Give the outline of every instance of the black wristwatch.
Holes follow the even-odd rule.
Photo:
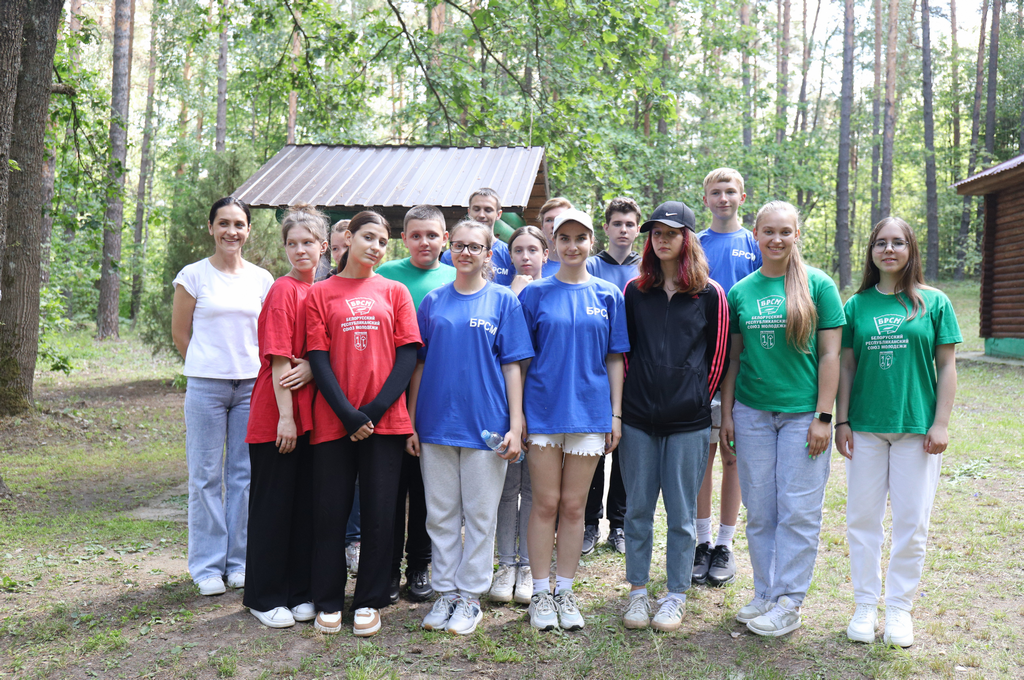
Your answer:
[[[831,423],[832,419],[832,414],[825,412],[816,412],[814,417],[824,423]]]

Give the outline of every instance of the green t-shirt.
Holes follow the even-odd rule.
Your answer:
[[[843,330],[842,347],[853,349],[857,368],[851,392],[849,419],[852,429],[860,432],[926,434],[934,420],[937,378],[935,363],[935,346],[962,342],[962,337],[952,304],[945,294],[936,289],[920,289],[923,307],[913,319],[907,320],[912,304],[904,295],[899,295],[906,307],[893,295],[885,295],[872,288],[852,296],[845,305],[846,325]]]
[[[758,410],[788,413],[802,413],[816,410],[818,389],[817,333],[812,333],[807,354],[795,349],[786,340],[786,312],[785,277],[765,277],[759,269],[737,283],[728,294],[730,313],[730,334],[742,334],[743,346],[736,383],[735,398],[747,406]],[[817,309],[819,329],[838,328],[845,324],[842,302],[834,281],[818,268],[806,267],[810,295]]]
[[[409,258],[382,263],[375,272],[388,279],[399,282],[405,285],[409,290],[417,310],[425,295],[435,289],[454,281],[456,277],[456,268],[439,262],[437,267],[427,270],[421,269],[413,264]]]

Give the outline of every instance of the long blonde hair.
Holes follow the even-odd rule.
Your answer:
[[[806,269],[800,253],[799,239],[793,245],[786,271],[784,283],[786,298],[786,339],[788,344],[799,351],[805,353],[810,353],[810,341],[817,328],[818,313],[810,292]],[[801,223],[798,209],[790,203],[782,201],[772,201],[762,206],[758,211],[755,218],[755,229],[759,226],[763,216],[774,213],[787,212],[792,214],[794,229],[800,229]]]

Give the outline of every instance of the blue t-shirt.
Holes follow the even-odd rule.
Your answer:
[[[741,227],[738,231],[727,233],[716,232],[709,228],[699,233],[698,238],[704,250],[710,269],[710,276],[728,293],[736,283],[762,266],[762,254],[751,231]]]
[[[509,286],[515,275],[515,270],[513,266],[507,244],[495,237],[492,247],[492,257],[491,261],[494,271],[494,275],[493,282],[505,286]],[[452,254],[450,249],[441,254],[440,260],[442,264],[452,265]]]
[[[559,270],[561,265],[560,261],[555,261],[549,260],[542,265],[542,277],[546,278],[555,275]]]
[[[432,444],[479,449],[486,448],[479,434],[484,428],[504,435],[510,426],[505,383],[501,365],[532,357],[534,352],[520,302],[510,289],[489,283],[476,293],[468,295],[459,294],[451,283],[436,289],[424,296],[417,313],[423,344],[418,355],[424,362],[416,408],[416,429],[421,441]]]
[[[626,284],[639,275],[639,266],[641,259],[640,255],[634,252],[630,253],[622,264],[617,263],[605,250],[597,255],[588,258],[586,264],[587,271],[592,275],[610,282],[616,286],[620,291],[624,291]]]
[[[606,361],[606,354],[629,352],[623,293],[611,283],[593,276],[584,284],[568,284],[551,277],[527,285],[519,295],[536,354],[529,368],[524,385],[524,410],[529,432],[543,434],[611,432],[612,416]]]

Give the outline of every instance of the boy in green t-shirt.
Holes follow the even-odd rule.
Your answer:
[[[399,600],[401,578],[400,567],[404,551],[407,560],[406,581],[410,600],[424,601],[433,595],[427,568],[431,560],[431,541],[426,529],[426,505],[419,459],[407,454],[403,458],[396,515],[390,596],[393,603]],[[444,216],[436,206],[420,205],[412,208],[405,215],[401,237],[410,253],[410,257],[384,263],[378,267],[377,273],[384,277],[404,284],[409,290],[417,310],[426,293],[456,280],[456,268],[438,261],[448,237]],[[408,528],[408,540],[405,539],[406,495],[409,499]]]

